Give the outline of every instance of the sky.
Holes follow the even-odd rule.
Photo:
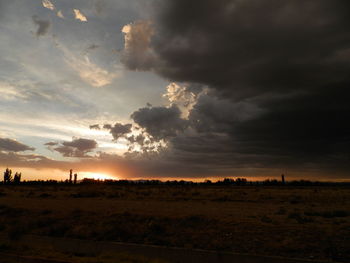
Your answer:
[[[226,177],[277,178],[283,173],[287,178],[319,180],[350,180],[350,105],[350,74],[350,2],[343,0],[300,1],[296,0],[224,0],[220,1],[146,0],[0,0],[0,169],[10,167],[15,171],[22,171],[23,179],[66,179],[69,169],[73,169],[81,177],[127,179],[182,179],[191,180],[218,179]]]

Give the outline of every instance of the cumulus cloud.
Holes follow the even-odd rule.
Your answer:
[[[55,8],[54,4],[52,2],[48,0],[43,0],[42,3],[43,7],[48,8],[46,9],[54,10]]]
[[[136,110],[131,116],[133,123],[103,126],[110,130],[115,140],[128,141],[129,151],[124,158],[107,154],[83,160],[111,166],[123,164],[139,170],[134,174],[147,175],[184,176],[193,175],[204,176],[241,174],[237,169],[246,169],[255,175],[252,169],[276,169],[325,171],[349,171],[350,127],[349,88],[350,80],[348,74],[350,68],[349,51],[349,4],[345,1],[251,0],[204,0],[200,2],[180,0],[163,0],[156,3],[154,20],[150,21],[137,21],[124,27],[125,48],[121,53],[121,59],[125,66],[132,70],[149,70],[170,81],[164,97],[167,101],[165,106],[149,106]],[[88,84],[98,87],[110,84],[115,76],[89,58],[66,52],[64,58],[69,66]],[[86,156],[93,152],[93,148],[82,150],[70,143],[51,145],[66,156]],[[17,158],[29,161],[39,157],[16,154]],[[48,31],[37,23],[39,37]],[[160,155],[155,143],[164,141]],[[9,98],[19,95],[10,91],[5,95]],[[101,13],[102,9],[96,6],[96,11]],[[102,128],[101,124],[92,129]]]
[[[134,122],[141,127],[150,135],[157,140],[165,139],[176,136],[179,132],[184,131],[187,125],[187,121],[181,117],[181,112],[179,108],[174,104],[169,107],[149,107],[141,108],[133,113],[131,117]]]
[[[50,26],[50,22],[46,20],[42,20],[37,17],[38,16],[33,16],[32,19],[34,24],[38,27],[36,32],[36,36],[38,37],[46,35]]]
[[[78,139],[74,139],[70,142],[66,141],[62,143],[62,145],[76,148],[81,151],[90,151],[95,148],[97,147],[97,145],[96,141],[87,139],[79,138]]]
[[[336,52],[344,49],[348,35],[346,29],[348,22],[348,15],[342,1],[319,1],[311,3],[292,0],[285,1],[282,5],[277,0],[259,1],[255,0],[241,1],[233,1],[227,0],[217,3],[212,0],[201,1],[201,5],[194,4],[195,12],[184,12],[188,3],[183,0],[179,1],[169,0],[160,5],[159,14],[153,23],[155,35],[150,43],[150,47],[158,59],[153,66],[159,74],[173,80],[195,82],[209,85],[237,99],[243,96],[254,96],[267,92],[284,92],[308,87],[307,83],[313,81],[316,86],[328,81],[332,81],[344,78],[346,64],[339,65],[343,69],[337,70],[332,70],[334,62],[329,62]],[[267,18],[264,10],[269,10],[272,15]],[[337,28],[328,32],[326,28]],[[330,43],[326,39],[337,39]]]
[[[86,157],[92,157],[87,154],[97,148],[97,142],[94,140],[87,139],[81,138],[73,138],[73,140],[71,141],[65,141],[61,143],[61,145],[52,149],[60,153],[65,157],[77,157],[81,158]]]
[[[87,19],[85,15],[78,9],[73,9],[75,17],[75,19],[80,20],[82,22],[87,22]]]
[[[313,167],[317,169],[326,164],[330,167],[346,167],[346,157],[349,153],[350,124],[349,87],[350,62],[347,58],[350,35],[348,28],[350,24],[349,4],[342,1],[307,1],[287,0],[282,2],[277,0],[260,1],[256,0],[226,0],[222,1],[204,0],[200,4],[183,0],[166,0],[159,3],[153,23],[126,26],[123,30],[125,34],[125,48],[122,63],[131,70],[151,70],[165,78],[178,83],[170,85],[165,96],[173,104],[175,100],[180,106],[158,108],[154,107],[141,109],[132,114],[132,119],[158,138],[168,137],[173,150],[172,158],[194,165],[200,161],[213,164],[216,169],[241,166],[254,167]],[[206,94],[192,94],[179,84],[183,82],[208,88]],[[186,114],[182,115],[185,106],[181,101],[187,100],[190,106]],[[170,112],[174,112],[171,118],[163,118]],[[161,123],[158,130],[157,122]]]
[[[129,133],[131,133],[132,129],[132,124],[125,124],[117,123],[113,126],[109,124],[105,124],[103,127],[104,129],[108,129],[112,135],[114,139],[114,140],[118,140],[120,138],[124,137]]]
[[[151,22],[147,21],[138,21],[133,23],[125,25],[122,29],[122,31],[124,34],[125,41],[125,45],[124,49],[122,53],[121,61],[127,65],[127,67],[133,70],[147,70],[151,69],[154,62],[154,55],[152,50],[150,46],[151,39],[154,32]]]
[[[28,146],[15,140],[7,138],[0,138],[0,151],[15,152],[30,151],[34,151],[35,149],[35,148]]]
[[[183,117],[187,118],[190,112],[193,107],[197,102],[197,98],[202,92],[206,92],[206,90],[204,89],[200,89],[195,91],[190,89],[190,88],[185,86],[181,86],[176,83],[172,83],[167,86],[165,95],[163,93],[163,97],[167,99],[171,104],[175,104],[181,109]]]

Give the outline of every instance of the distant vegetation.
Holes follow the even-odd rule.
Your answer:
[[[13,179],[12,176],[12,170],[8,168],[7,167],[4,173],[4,178],[3,183],[6,184],[20,184],[21,180],[21,175],[22,177],[21,173],[17,173],[17,172],[15,173]]]
[[[130,185],[150,185],[154,186],[159,185],[189,185],[194,186],[196,185],[229,186],[302,186],[350,186],[350,182],[325,182],[305,180],[300,180],[284,181],[284,176],[282,176],[282,180],[268,179],[261,181],[250,181],[245,178],[227,178],[213,182],[209,180],[206,180],[202,182],[197,182],[181,180],[164,181],[158,180],[110,180],[112,179],[100,180],[85,178],[77,182],[77,174],[74,174],[74,180],[72,180],[72,170],[70,170],[69,179],[63,181],[53,180],[25,180],[21,181],[21,173],[15,173],[14,179],[12,179],[12,172],[9,168],[5,170],[3,184],[40,185],[69,185],[73,184],[88,185],[117,185],[121,186]]]

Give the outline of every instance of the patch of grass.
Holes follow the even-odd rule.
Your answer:
[[[272,219],[269,217],[265,215],[261,217],[261,222],[266,223],[272,223]]]
[[[52,210],[48,209],[45,209],[41,211],[42,216],[43,215],[47,215],[52,214]]]
[[[0,250],[1,252],[8,251],[12,248],[8,243],[0,243]]]
[[[17,223],[15,223],[9,227],[8,231],[8,235],[9,239],[13,241],[18,240],[24,235],[27,233],[28,233],[28,229],[22,225]]]
[[[274,213],[277,215],[285,215],[287,212],[286,208],[282,207],[281,207]]]
[[[111,192],[113,193],[109,193],[105,196],[108,198],[122,198],[126,195],[124,193],[118,192]]]
[[[303,202],[303,200],[302,196],[298,195],[292,195],[289,200],[289,203],[292,204],[299,204]]]
[[[84,191],[79,191],[76,193],[72,193],[70,196],[74,198],[94,198],[104,196],[104,193],[100,191],[92,190],[82,190]]]
[[[71,228],[71,225],[69,223],[63,222],[56,222],[56,223],[49,226],[45,234],[49,235],[50,236],[57,237],[61,237],[65,236],[66,232]]]
[[[345,217],[350,216],[350,213],[344,210],[334,210],[332,211],[321,211],[323,212],[307,211],[306,210],[305,215],[312,216],[317,216],[327,218]]]
[[[288,218],[290,219],[294,219],[300,224],[308,223],[313,222],[314,222],[314,220],[308,217],[306,217],[302,215],[298,212],[291,212],[293,213],[289,213]]]
[[[225,202],[232,201],[232,197],[231,199],[228,195],[225,195],[220,197],[214,198],[210,201],[219,202]]]
[[[48,193],[43,193],[38,196],[40,198],[47,198],[52,197],[52,195]]]
[[[79,185],[75,186],[60,186],[55,188],[30,186],[14,188],[5,188],[7,196],[0,199],[0,224],[5,228],[3,234],[14,224],[13,220],[25,226],[31,234],[92,240],[118,241],[145,244],[155,244],[169,246],[231,251],[235,252],[307,258],[311,255],[316,259],[330,260],[331,256],[324,251],[328,247],[324,239],[328,236],[338,250],[337,255],[348,255],[350,214],[349,206],[350,192],[348,187],[319,187],[255,187],[183,186],[97,186]],[[39,199],[39,195],[45,193],[51,194],[58,198]],[[81,254],[81,262],[88,263],[91,259]],[[26,198],[27,194],[32,192],[33,198]],[[98,257],[95,261],[105,262]],[[14,235],[18,230],[11,229]],[[78,198],[91,198],[84,200]]]

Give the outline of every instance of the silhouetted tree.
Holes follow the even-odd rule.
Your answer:
[[[229,185],[234,183],[234,179],[229,178],[225,178],[223,181],[224,186],[225,185]]]
[[[247,179],[243,178],[237,178],[235,181],[236,185],[246,185],[247,183]]]
[[[14,176],[13,183],[16,184],[18,183],[18,173],[16,172]]]
[[[21,173],[17,173],[17,171],[14,176],[13,183],[16,184],[20,184],[21,178]]]
[[[71,169],[70,168],[69,182],[70,183],[72,183],[73,170]]]
[[[7,178],[8,174],[7,176],[8,172],[8,168],[7,167],[4,173],[4,176],[3,183],[6,184]]]
[[[205,180],[205,182],[204,183],[208,185],[212,184],[212,181],[210,180]]]
[[[76,172],[74,175],[74,184],[78,183],[77,182],[77,176],[78,176]]]
[[[10,184],[12,180],[12,170],[7,168],[6,169],[4,173],[4,184]]]

